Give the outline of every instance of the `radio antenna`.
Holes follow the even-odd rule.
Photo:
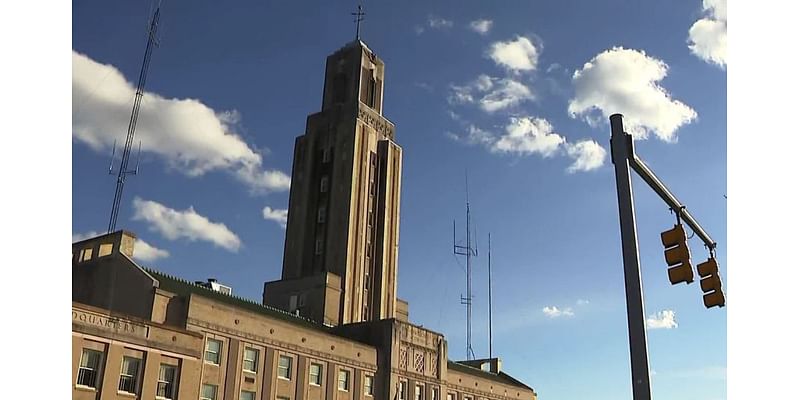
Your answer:
[[[136,169],[132,170],[128,170],[128,166],[131,150],[134,140],[135,131],[141,102],[143,96],[145,83],[149,67],[152,51],[154,47],[158,46],[158,41],[156,36],[159,22],[161,2],[160,0],[156,0],[153,14],[150,21],[148,33],[148,39],[141,68],[134,101],[129,123],[126,140],[123,149],[119,168],[117,172],[117,178],[116,187],[108,228],[108,233],[113,232],[116,228],[125,180],[128,174],[136,175],[138,172],[138,155],[137,160]],[[112,150],[112,163],[115,150],[116,141]],[[109,168],[109,174],[113,174],[113,169]],[[139,144],[139,154],[141,150],[141,141]]]
[[[455,219],[453,223],[454,231],[454,254],[458,255],[462,255],[466,257],[466,296],[461,295],[461,304],[466,305],[466,344],[467,360],[473,360],[475,356],[472,346],[471,339],[471,331],[472,299],[473,301],[471,278],[471,261],[472,257],[477,257],[478,253],[477,248],[472,246],[471,231],[470,207],[468,193],[468,184],[465,171],[466,193],[466,245],[458,245],[455,241]]]

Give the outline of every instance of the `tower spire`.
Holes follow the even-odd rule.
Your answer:
[[[363,18],[366,14],[363,11],[362,5],[360,0],[357,8],[357,12],[353,13],[351,13],[355,18],[354,22],[356,23],[356,40],[360,40],[360,26],[361,22],[365,19]]]

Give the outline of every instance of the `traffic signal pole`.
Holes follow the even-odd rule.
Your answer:
[[[633,396],[633,400],[651,400],[651,395],[645,319],[637,236],[630,173],[631,168],[655,191],[676,214],[683,221],[701,238],[712,254],[716,244],[678,200],[635,153],[633,138],[624,131],[622,114],[610,115],[611,131],[611,156],[615,169],[622,247],[628,319],[629,343],[630,350]]]
[[[615,114],[610,117],[612,131],[611,140],[611,151],[612,159],[615,169],[622,246],[628,322],[629,343],[631,362],[633,400],[651,400],[651,395],[646,331],[638,247],[633,198],[629,166],[632,162],[628,154],[633,154],[633,145],[632,138],[623,131],[622,115]]]

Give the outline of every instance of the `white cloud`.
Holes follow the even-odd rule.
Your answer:
[[[651,132],[664,141],[674,141],[675,132],[681,126],[694,120],[698,116],[694,110],[681,102],[672,99],[665,89],[657,84],[667,75],[668,66],[662,61],[648,56],[641,51],[617,47],[600,53],[573,74],[572,82],[575,88],[575,97],[570,100],[568,110],[571,117],[584,116],[587,122],[595,126],[600,120],[596,115],[597,110],[606,118],[615,113],[623,113],[627,131],[638,139],[646,138]]]
[[[491,146],[496,139],[491,133],[480,128],[472,124],[471,124],[466,127],[466,134],[460,135],[451,132],[447,132],[446,135],[453,140],[470,145],[480,144],[481,145]]]
[[[646,320],[646,324],[648,329],[670,329],[677,328],[678,324],[675,318],[675,312],[672,310],[663,310],[649,316]]]
[[[464,86],[451,85],[451,94],[447,100],[452,104],[476,104],[484,111],[490,113],[510,108],[519,104],[525,101],[533,100],[535,97],[531,91],[525,84],[511,78],[496,78],[481,74],[473,81]]]
[[[99,236],[103,235],[102,234],[95,231],[88,231],[90,232],[82,233],[73,233],[72,236],[72,241],[73,243],[81,241],[86,239],[93,238]]]
[[[262,156],[233,131],[241,117],[237,111],[216,111],[195,99],[166,98],[151,92],[146,92],[142,101],[136,129],[136,140],[142,142],[142,151],[158,155],[172,167],[194,178],[215,170],[225,170],[255,191],[286,191],[290,185],[290,176],[278,170],[263,170]],[[85,55],[72,51],[72,97],[73,105],[72,122],[73,138],[100,152],[109,152],[115,140],[123,144],[127,130],[135,88],[114,66],[98,63]]]
[[[585,139],[574,143],[567,143],[565,147],[567,155],[575,160],[567,170],[568,172],[573,173],[579,171],[587,171],[596,169],[603,165],[606,155],[606,150],[594,140]]]
[[[471,30],[483,35],[487,34],[491,28],[493,24],[493,20],[481,19],[477,19],[479,20],[472,21],[469,26]]]
[[[583,299],[578,299],[576,303],[578,305],[588,305],[590,303],[589,300]]]
[[[564,316],[569,317],[574,316],[574,312],[569,307],[562,310],[555,306],[545,306],[542,310],[545,315],[551,318],[555,318]]]
[[[288,216],[288,209],[274,209],[268,206],[267,206],[262,210],[262,214],[264,219],[273,221],[279,224],[282,228],[286,228]]]
[[[241,246],[241,242],[238,236],[231,231],[222,223],[211,222],[208,218],[197,213],[191,206],[185,210],[175,210],[156,202],[135,197],[133,201],[134,213],[133,220],[149,222],[149,230],[158,232],[168,239],[173,240],[185,238],[191,241],[203,240],[230,251],[237,252]]]
[[[493,153],[508,153],[523,156],[537,154],[546,158],[559,154],[564,154],[574,160],[571,166],[566,170],[570,173],[588,171],[598,168],[603,165],[606,155],[606,150],[594,141],[586,139],[573,143],[569,142],[561,135],[555,132],[553,127],[546,119],[534,117],[511,117],[502,134],[498,135],[455,117],[454,119],[465,127],[465,133],[461,134],[446,132],[446,136],[455,141],[470,145],[480,145]]]
[[[430,15],[427,22],[429,27],[435,29],[450,29],[453,25],[453,21],[431,15]]]
[[[697,56],[703,60],[710,63],[716,64],[724,68],[727,63],[727,0],[703,0],[703,10],[706,17],[700,19],[693,24],[689,30],[688,45],[689,49]]]
[[[516,153],[521,155],[540,154],[546,158],[555,154],[559,148],[565,141],[564,137],[554,132],[552,125],[546,120],[542,118],[522,117],[512,117],[509,124],[507,125],[505,134],[499,137],[497,141],[491,146],[491,151],[495,152]]]
[[[171,254],[167,251],[162,249],[157,248],[153,246],[141,239],[137,238],[135,242],[134,249],[134,258],[142,261],[149,262],[168,257]]]
[[[536,69],[540,52],[528,38],[519,36],[514,40],[505,42],[499,41],[492,44],[489,50],[489,56],[497,64],[514,72],[525,71],[532,71]]]

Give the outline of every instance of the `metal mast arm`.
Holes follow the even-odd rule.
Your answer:
[[[717,246],[713,240],[696,221],[681,202],[677,199],[644,162],[636,156],[632,140],[629,135],[631,153],[629,156],[631,167],[664,201],[682,220],[688,224],[691,228],[704,242],[707,247],[712,250]]]

